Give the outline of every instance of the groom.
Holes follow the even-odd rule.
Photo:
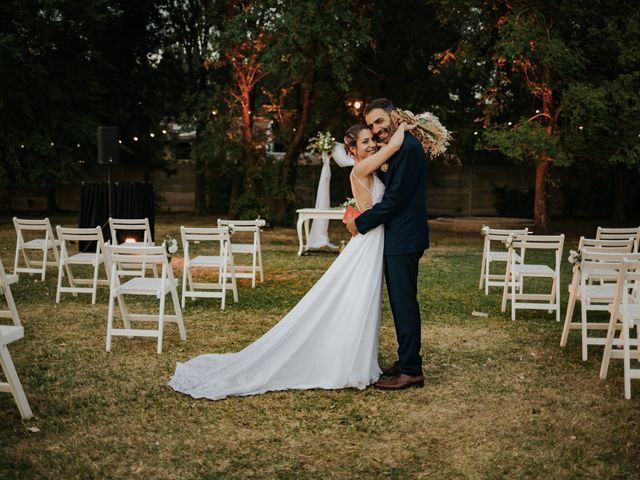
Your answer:
[[[420,354],[421,336],[421,322],[419,306],[417,299],[417,281],[419,260],[429,245],[425,195],[427,161],[422,145],[412,134],[406,134],[401,149],[389,159],[387,167],[378,173],[386,187],[382,200],[346,226],[352,235],[365,234],[381,224],[385,224],[384,265],[385,278],[398,341],[398,360],[390,367],[382,370],[385,377],[374,384],[375,388],[385,390],[399,390],[412,387],[424,387],[424,379]],[[394,106],[390,100],[384,98],[371,101],[364,109],[366,123],[378,142],[387,143],[397,127],[391,117]]]

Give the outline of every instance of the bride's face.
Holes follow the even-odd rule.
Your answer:
[[[367,129],[362,129],[359,134],[356,145],[356,162],[363,159],[377,152],[377,143],[374,139],[371,130]]]

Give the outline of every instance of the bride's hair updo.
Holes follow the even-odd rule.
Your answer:
[[[363,130],[368,129],[368,127],[362,123],[358,123],[350,127],[346,131],[344,135],[344,143],[347,151],[355,156],[357,142],[359,134]]]

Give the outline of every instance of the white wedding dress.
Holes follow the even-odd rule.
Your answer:
[[[289,313],[264,335],[241,351],[234,353],[201,355],[183,363],[178,363],[174,375],[168,383],[173,389],[196,398],[220,399],[230,396],[241,396],[288,389],[336,389],[350,387],[362,389],[377,380],[381,372],[377,358],[383,272],[384,226],[379,226],[366,234],[353,237],[342,252],[319,280]],[[380,202],[384,191],[384,184],[374,175],[372,197],[373,203]]]

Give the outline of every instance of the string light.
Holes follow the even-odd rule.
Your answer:
[[[354,102],[354,107],[357,111],[358,110],[361,108],[362,104],[359,100]]]
[[[478,131],[474,131],[474,135],[478,135]]]
[[[538,114],[540,113],[540,110],[538,109],[536,109],[535,113]]]
[[[122,144],[123,143],[121,139],[117,141],[119,142],[117,143]]]
[[[167,133],[168,132],[164,129],[163,128],[162,133],[166,135]]]
[[[151,138],[154,138],[155,136],[156,135],[152,132],[149,134]]]
[[[584,127],[582,126],[580,126],[578,127],[580,131],[582,131]]]
[[[138,140],[139,140],[137,136],[134,136],[133,139],[136,143]]]
[[[511,126],[512,124],[511,120],[510,122],[509,120],[508,125]]]
[[[80,148],[80,144],[78,142],[77,147],[78,148]]]
[[[54,147],[53,146],[55,145],[53,141],[50,143],[50,146]]]
[[[25,145],[23,144],[21,144],[20,148],[23,149],[25,148]]]

